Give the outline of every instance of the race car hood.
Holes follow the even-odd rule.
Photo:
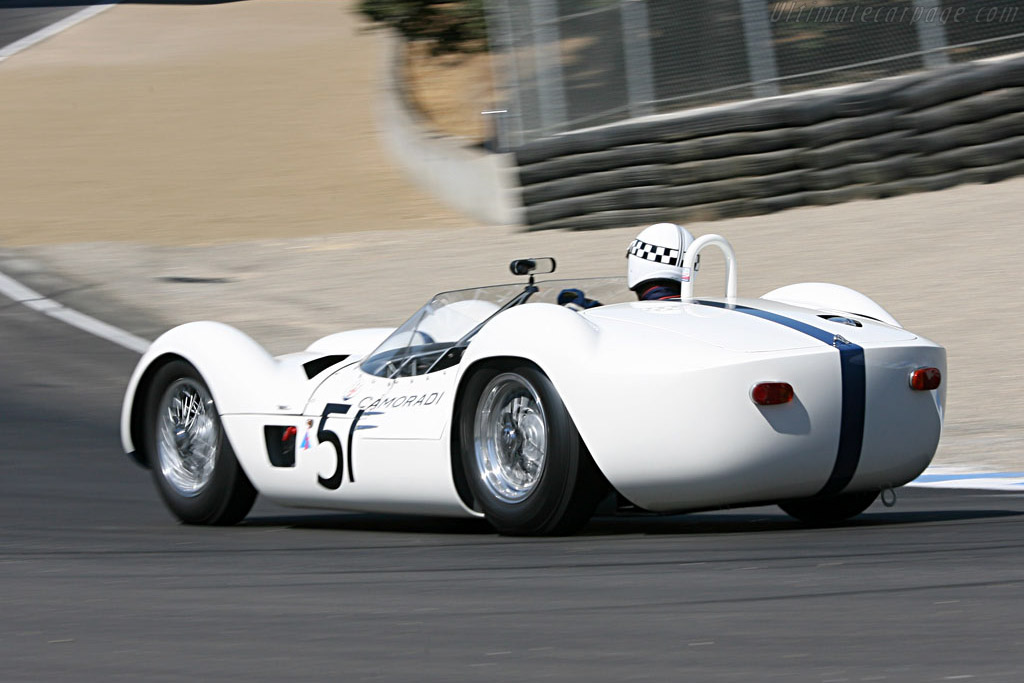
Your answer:
[[[827,311],[818,311],[761,299],[700,299],[681,303],[676,301],[633,302],[601,307],[586,311],[585,316],[597,325],[622,323],[669,332],[706,344],[735,352],[758,353],[820,347],[822,336],[836,335],[861,346],[915,340],[916,336],[901,328],[891,326],[872,319]]]

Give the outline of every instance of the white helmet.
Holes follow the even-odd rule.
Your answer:
[[[639,285],[652,280],[662,280],[681,281],[684,252],[694,240],[692,234],[682,226],[671,223],[657,223],[646,228],[638,234],[631,244],[627,252],[627,282],[630,289],[635,291]]]

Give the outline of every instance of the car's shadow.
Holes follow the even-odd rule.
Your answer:
[[[809,525],[793,519],[786,514],[764,510],[708,512],[670,515],[659,515],[644,513],[621,513],[595,516],[575,537],[589,537],[636,535],[708,535],[746,533],[765,533],[822,528],[857,528],[968,521],[1023,516],[1024,511],[1001,509],[976,509],[889,511],[868,512],[845,522],[826,527]],[[417,516],[350,513],[323,513],[304,515],[266,515],[249,517],[243,524],[248,527],[284,527],[302,529],[389,533],[418,533],[460,536],[465,535],[495,536],[496,532],[483,520],[435,518]]]
[[[284,514],[280,515],[257,516],[251,515],[241,524],[246,527],[283,527],[299,529],[397,533],[414,533],[456,535],[495,535],[494,530],[484,520],[440,518],[393,514],[359,513],[340,513],[326,512],[303,515]]]
[[[781,512],[709,512],[680,515],[619,515],[608,517],[595,517],[582,533],[586,535],[663,534],[686,535],[748,533],[817,529],[856,528],[964,521],[1024,515],[1024,510],[936,510],[868,512],[841,523],[829,525],[813,525],[798,521]]]

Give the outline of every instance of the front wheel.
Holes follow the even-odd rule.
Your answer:
[[[165,364],[155,374],[146,399],[144,441],[148,460],[157,489],[168,508],[184,523],[208,525],[231,525],[243,520],[255,501],[256,491],[242,470],[230,446],[208,387],[194,366],[181,360]]]
[[[574,533],[588,521],[605,489],[604,480],[594,464],[561,400],[547,376],[534,367],[522,365],[514,368],[488,367],[475,372],[467,382],[460,414],[460,442],[463,468],[476,505],[500,533],[512,535],[557,535]]]
[[[782,510],[793,517],[808,524],[819,526],[839,523],[862,513],[872,504],[879,495],[878,491],[848,493],[822,498],[791,501],[778,505]]]

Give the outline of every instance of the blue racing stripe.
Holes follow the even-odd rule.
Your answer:
[[[770,312],[741,305],[733,305],[720,302],[697,300],[693,303],[741,312],[756,317],[780,324],[810,336],[831,346],[835,339],[835,335],[826,331],[803,322]]]
[[[837,349],[840,354],[841,380],[841,419],[839,441],[835,462],[828,480],[816,496],[833,496],[843,491],[853,478],[859,463],[864,436],[866,401],[866,369],[863,348],[846,340],[842,337],[800,321],[774,313],[746,306],[713,301],[695,300],[697,304],[736,311],[779,324],[812,337]]]
[[[858,466],[862,448],[865,423],[866,401],[866,370],[863,348],[857,345],[844,340],[832,343],[840,352],[842,387],[842,416],[838,450],[835,464],[828,481],[817,495],[826,496],[838,494],[850,483]]]

